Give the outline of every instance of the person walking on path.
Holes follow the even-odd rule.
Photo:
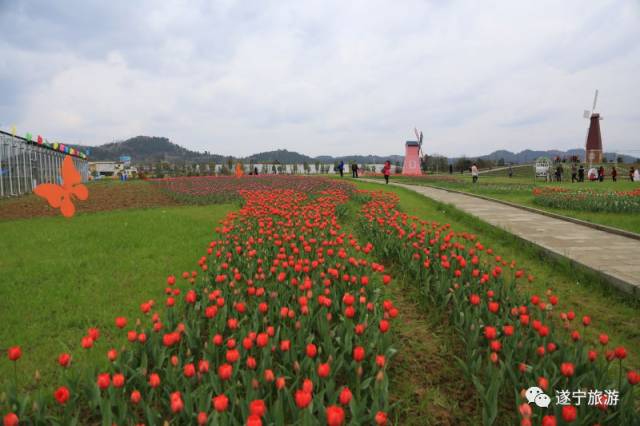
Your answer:
[[[354,178],[358,178],[358,167],[356,163],[353,163],[351,167],[352,171],[352,177]]]
[[[508,172],[509,179],[510,178],[514,177],[513,176],[513,170],[511,165],[509,165]]]
[[[384,176],[385,182],[387,184],[389,183],[389,179],[391,171],[391,164],[389,160],[387,160],[386,162],[385,160],[384,166],[382,171]]]
[[[338,170],[340,174],[341,177],[343,177],[344,167],[344,161],[341,160],[338,166]]]
[[[614,182],[617,182],[617,171],[615,166],[612,166],[611,174],[613,183]]]
[[[602,166],[600,166],[598,170],[598,180],[599,182],[603,182],[604,181],[605,171],[604,167]]]
[[[473,163],[472,168],[471,166],[472,182],[475,183],[478,181],[478,169],[476,163]]]
[[[571,169],[571,181],[572,183],[578,181],[577,174],[577,169],[575,163],[573,163]]]

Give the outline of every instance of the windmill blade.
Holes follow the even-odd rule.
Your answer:
[[[598,96],[598,89],[596,89],[594,97],[593,105],[592,110],[593,113],[595,110],[596,105]]]
[[[584,110],[583,117],[587,119],[589,119],[591,115],[591,112],[588,110]]]

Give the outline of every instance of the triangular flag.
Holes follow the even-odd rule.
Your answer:
[[[32,141],[32,137],[31,133],[27,132],[25,136],[25,139],[29,140],[27,141]]]
[[[37,140],[38,144],[42,145],[41,144],[43,143],[43,139],[41,135],[38,135]]]

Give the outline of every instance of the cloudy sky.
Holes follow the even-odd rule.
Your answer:
[[[14,123],[21,134],[27,131],[62,141],[95,145],[139,135],[165,136],[188,148],[238,156],[283,147],[313,155],[400,154],[415,125],[425,133],[425,152],[449,155],[481,155],[497,149],[565,149],[583,146],[588,122],[581,116],[591,105],[595,88],[600,90],[597,109],[605,118],[601,124],[605,149],[640,156],[640,1],[598,1],[375,1],[280,0],[206,1],[25,1],[0,0],[0,128],[7,130]]]

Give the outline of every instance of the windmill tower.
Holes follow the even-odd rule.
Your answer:
[[[422,132],[418,132],[418,129],[413,129],[416,135],[417,141],[406,141],[405,146],[405,155],[402,172],[403,175],[421,175],[422,173],[420,165],[422,138],[423,137]]]
[[[590,165],[594,163],[601,163],[603,159],[602,141],[599,122],[601,119],[600,114],[595,112],[598,94],[598,89],[595,93],[592,109],[591,111],[584,110],[584,118],[589,118],[590,122],[586,140],[585,155],[585,162],[588,162]]]

